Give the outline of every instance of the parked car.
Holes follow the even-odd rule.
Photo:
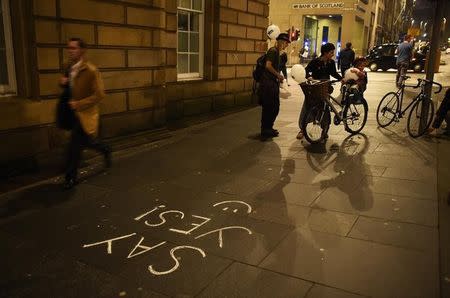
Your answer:
[[[383,44],[372,49],[367,56],[368,62],[368,66],[371,71],[376,71],[380,69],[386,71],[392,68],[397,69],[396,62],[397,56],[395,52],[399,44]],[[421,72],[424,70],[426,58],[426,55],[419,51],[415,51],[413,55],[409,68],[415,72]]]

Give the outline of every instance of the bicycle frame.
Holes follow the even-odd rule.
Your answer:
[[[342,103],[342,101],[346,100],[348,96],[348,90],[345,90],[343,95],[342,96],[342,100],[340,104],[333,96],[329,95],[329,97],[325,99],[324,100],[327,105],[331,108],[333,112],[339,120],[341,122],[343,122],[345,119],[341,114],[340,112],[342,112],[342,109],[344,106]],[[341,111],[339,111],[338,111],[333,103],[333,102],[341,108]]]
[[[395,112],[398,118],[403,118],[403,116],[410,107],[420,98],[423,93],[423,86],[420,93],[416,95],[403,111],[402,110],[404,94],[405,87],[409,87],[414,88],[417,86],[413,86],[402,84],[402,86],[398,89],[396,93],[399,97],[400,101],[396,111]]]
[[[341,116],[339,115],[339,111],[337,110],[332,102],[332,101],[334,102],[341,107],[343,107],[343,105],[338,102],[337,101],[335,98],[330,95],[329,96],[329,97],[325,99],[324,100],[327,105],[328,105],[341,121],[343,120]],[[330,99],[331,97],[331,101]]]
[[[341,115],[342,110],[345,105],[342,104],[342,101],[346,100],[349,95],[349,90],[346,88],[342,96],[342,100],[340,104],[330,93],[328,97],[323,99],[324,109],[325,112],[326,106],[329,106],[335,115],[339,120],[339,122],[342,122],[347,119],[345,118]],[[333,102],[341,108],[341,111],[338,111],[333,103]],[[322,113],[320,121],[322,121],[322,117],[325,115],[323,114]],[[339,81],[332,81],[331,83],[333,84]],[[346,105],[350,104],[347,100]]]

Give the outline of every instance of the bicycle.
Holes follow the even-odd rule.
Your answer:
[[[342,88],[342,101],[340,102],[328,93],[330,85],[339,82],[337,79],[333,81],[326,81],[313,85],[322,88],[323,92],[319,99],[321,101],[314,105],[306,114],[302,122],[302,130],[307,141],[312,144],[320,143],[329,136],[327,134],[331,120],[330,109],[335,115],[332,122],[336,125],[344,124],[345,130],[353,135],[359,133],[364,127],[367,120],[368,106],[366,101],[358,90],[351,87],[351,84],[344,84]],[[340,111],[337,110],[336,106],[341,107]],[[307,99],[305,95],[305,100]]]
[[[442,85],[436,82],[423,79],[418,79],[418,84],[414,86],[407,85],[403,82],[411,77],[407,76],[402,76],[402,83],[396,92],[389,92],[383,96],[378,106],[376,115],[378,126],[384,128],[395,122],[399,122],[403,117],[409,108],[411,108],[407,122],[407,129],[408,133],[411,137],[416,138],[424,134],[431,124],[434,114],[434,105],[431,99],[426,96],[425,91],[426,84],[436,84],[440,89],[435,94],[439,93],[442,89]],[[403,105],[404,91],[407,86],[415,89],[420,87],[421,89],[420,93],[415,96],[412,101],[403,111],[401,110]],[[416,132],[413,120],[418,120],[418,127]],[[426,111],[426,118],[422,120],[422,110]]]

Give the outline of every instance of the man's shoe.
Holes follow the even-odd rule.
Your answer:
[[[66,191],[67,190],[71,189],[77,184],[75,179],[66,179],[63,185],[63,187]]]
[[[261,133],[261,138],[265,139],[274,137],[274,134],[272,130],[262,130]]]

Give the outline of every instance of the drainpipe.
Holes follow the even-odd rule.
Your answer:
[[[378,22],[379,6],[379,1],[381,0],[376,0],[376,5],[375,18],[372,30],[371,40],[370,43],[373,48],[375,45],[376,34],[376,30],[378,26]]]
[[[442,26],[442,22],[443,14],[445,6],[445,0],[437,0],[435,10],[433,21],[433,27],[431,40],[428,58],[426,62],[426,79],[432,81],[434,77],[434,71],[437,59],[436,54],[438,54],[439,48],[440,35]],[[421,118],[420,129],[422,129],[423,125],[426,125],[426,120],[429,109],[429,105],[424,105],[421,114]],[[426,84],[425,93],[428,98],[431,98],[432,86]]]

